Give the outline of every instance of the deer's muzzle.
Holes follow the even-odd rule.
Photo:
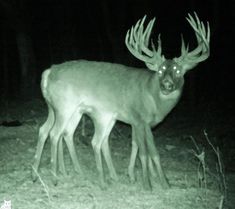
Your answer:
[[[174,81],[172,81],[169,79],[165,79],[163,80],[162,81],[160,87],[161,88],[161,92],[166,95],[174,91],[175,90],[175,86],[173,82]]]

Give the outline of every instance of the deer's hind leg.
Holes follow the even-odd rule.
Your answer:
[[[34,162],[32,166],[32,177],[33,181],[36,181],[37,177],[37,174],[34,172],[38,172],[38,170],[40,163],[43,149],[46,141],[49,136],[49,134],[54,124],[55,120],[54,110],[50,104],[48,104],[48,115],[47,119],[44,124],[40,127],[39,132],[39,136],[36,151],[34,158]]]
[[[109,147],[108,143],[108,139],[111,131],[115,123],[115,120],[112,114],[108,114],[104,113],[106,114],[96,114],[96,116],[94,119],[95,132],[94,136],[92,140],[92,144],[95,156],[96,163],[98,171],[99,172],[101,185],[105,186],[104,174],[102,160],[101,149],[107,164],[110,174],[111,178],[113,178],[117,181],[117,175],[115,169],[113,165]]]
[[[80,122],[82,115],[83,114],[81,109],[79,108],[77,108],[77,109],[72,116],[67,124],[63,134],[63,137],[65,141],[69,151],[70,157],[71,157],[74,168],[77,173],[81,174],[83,173],[79,162],[77,157],[77,153],[75,149],[74,140],[74,133],[77,127],[79,122]],[[61,142],[62,144],[62,139]],[[60,155],[60,152],[59,153]]]

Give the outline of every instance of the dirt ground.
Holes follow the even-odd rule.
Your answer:
[[[67,176],[59,176],[59,182],[57,186],[53,186],[50,168],[50,146],[49,139],[44,149],[39,172],[41,180],[33,182],[31,177],[32,165],[36,147],[39,127],[46,120],[47,110],[43,101],[38,99],[30,102],[2,105],[0,113],[0,155],[0,207],[5,200],[10,200],[13,209],[39,209],[78,209],[82,208],[97,209],[119,208],[134,209],[207,209],[234,208],[233,199],[235,195],[234,184],[235,186],[233,164],[230,164],[228,171],[220,172],[216,155],[212,148],[206,141],[203,131],[206,127],[208,136],[214,144],[217,138],[227,138],[232,137],[216,131],[216,127],[204,120],[209,114],[202,119],[193,113],[181,114],[187,112],[182,104],[158,127],[153,130],[157,145],[160,151],[161,161],[171,187],[167,190],[160,189],[158,179],[152,179],[153,191],[145,191],[142,186],[141,166],[138,160],[136,167],[136,173],[137,179],[135,183],[130,183],[127,173],[131,146],[131,131],[128,125],[120,123],[116,124],[110,136],[110,144],[113,161],[119,177],[119,182],[112,182],[107,174],[107,188],[101,189],[99,185],[98,176],[91,144],[91,139],[94,131],[92,123],[86,116],[85,131],[84,136],[81,135],[81,124],[77,129],[74,138],[78,155],[84,174],[80,176],[74,172],[66,147],[64,147]],[[195,151],[198,154],[205,153],[205,177],[200,167],[199,158],[195,157]],[[17,126],[6,126],[9,121],[16,122],[8,125],[19,125]],[[195,144],[199,147],[198,153]],[[226,157],[230,159],[231,155]]]

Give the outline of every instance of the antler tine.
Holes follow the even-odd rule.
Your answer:
[[[196,22],[190,14],[188,15],[191,17],[190,20],[195,27],[196,30],[197,28],[198,34],[197,32],[196,35],[197,40],[199,43],[201,39],[198,33],[202,34],[206,35],[204,34],[206,34],[205,28],[203,22],[200,21],[196,13],[194,11],[194,13],[196,20]]]
[[[157,43],[158,43],[158,47],[157,51],[156,48],[153,42],[153,40],[151,40],[151,43],[155,56],[160,56],[164,57],[165,56],[161,55],[162,51],[161,44],[161,33],[160,35],[159,33]]]
[[[188,52],[188,44],[187,47],[185,47],[185,43],[182,33],[181,35],[181,53],[184,57]]]
[[[157,52],[160,56],[162,51],[161,45],[162,41],[161,43],[161,34],[159,34],[158,37],[158,48]]]
[[[131,43],[135,50],[139,51],[138,44],[137,46],[135,39],[136,41],[137,37],[135,31],[135,27],[132,26],[131,31],[130,39],[130,43]]]
[[[135,41],[136,41],[140,40],[140,36],[143,30],[143,24],[145,20],[146,16],[143,16],[145,17],[141,20],[142,19],[138,20],[138,21],[134,28],[134,35]]]
[[[145,44],[146,46],[149,42],[149,40],[151,33],[155,20],[155,18],[153,18],[148,24],[145,31],[143,35],[143,37],[145,40]]]
[[[207,22],[207,38],[208,44],[210,41],[210,26],[208,20]]]
[[[207,24],[207,29],[206,29],[204,24],[202,22],[201,24],[202,28],[201,28],[203,33],[205,36],[204,35],[205,39],[205,43],[208,43],[208,44],[203,45],[203,51],[205,51],[209,48],[209,44],[208,46],[209,42],[210,34],[210,29],[208,21]],[[207,30],[207,34],[206,32]]]
[[[139,42],[142,44],[142,49],[144,53],[145,53],[149,56],[153,56],[154,55],[154,51],[151,51],[151,50],[147,48],[149,43],[149,39],[151,34],[152,28],[154,24],[155,20],[155,18],[151,20],[148,24],[146,29],[143,34],[142,38],[143,40]]]

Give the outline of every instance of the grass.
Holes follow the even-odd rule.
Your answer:
[[[111,181],[106,175],[108,186],[105,191],[99,187],[98,174],[94,160],[94,155],[90,143],[93,132],[93,125],[86,120],[84,136],[81,135],[83,127],[79,126],[75,135],[75,144],[84,174],[85,179],[75,173],[66,149],[64,154],[65,162],[68,173],[67,177],[59,176],[58,186],[54,186],[51,180],[52,176],[50,169],[50,143],[47,142],[44,149],[39,172],[35,174],[38,176],[38,182],[32,183],[31,174],[32,169],[31,165],[34,158],[38,132],[38,126],[44,122],[46,115],[46,107],[36,101],[22,106],[14,106],[13,112],[14,118],[11,113],[7,113],[8,118],[18,119],[23,122],[23,125],[18,127],[0,127],[0,203],[5,199],[11,200],[12,204],[12,208],[53,209],[78,209],[82,208],[97,209],[117,209],[121,208],[130,209],[156,208],[161,209],[205,209],[226,208],[227,194],[228,192],[222,158],[218,147],[214,146],[206,131],[204,137],[207,147],[196,141],[199,137],[199,132],[194,132],[193,137],[194,141],[192,145],[192,138],[181,137],[192,132],[192,127],[183,122],[182,118],[176,117],[177,121],[181,120],[180,129],[174,121],[172,126],[171,121],[167,121],[161,126],[154,131],[157,145],[160,151],[162,165],[170,182],[171,186],[170,190],[162,190],[159,186],[158,179],[153,179],[153,192],[144,191],[142,187],[141,165],[137,160],[136,171],[137,181],[133,184],[130,183],[127,173],[127,168],[129,161],[131,145],[130,132],[130,127],[119,123],[115,127],[110,138],[110,144],[113,160],[119,176],[119,181],[115,183]],[[23,115],[15,117],[17,113]],[[193,148],[194,152],[187,152]],[[9,112],[11,108],[9,105]]]
[[[210,168],[211,165],[207,165],[206,162],[206,154],[205,149],[204,147],[200,149],[195,139],[191,136],[192,141],[195,146],[196,150],[197,151],[193,150],[193,155],[197,158],[198,162],[198,166],[197,173],[199,185],[200,188],[203,189],[204,193],[202,196],[206,197],[204,198],[203,198],[207,205],[208,199],[208,192],[207,194],[208,189],[207,176],[210,175],[215,176],[216,183],[218,186],[220,190],[221,195],[220,196],[220,200],[218,206],[219,209],[223,209],[224,207],[224,203],[227,199],[227,186],[224,169],[222,158],[220,152],[219,147],[215,147],[211,141],[205,129],[203,132],[206,140],[213,152],[216,157],[215,165],[214,165],[216,169]],[[210,171],[215,169],[216,173],[211,173]]]

